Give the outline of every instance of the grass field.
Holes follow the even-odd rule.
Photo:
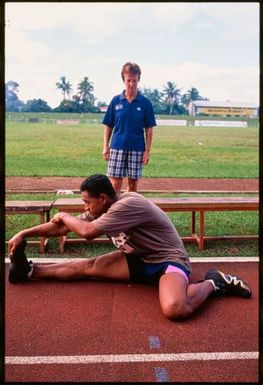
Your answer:
[[[27,122],[29,114],[9,114],[6,121],[6,176],[76,176],[85,177],[92,173],[106,173],[106,162],[102,160],[103,126],[100,122],[102,118],[101,114],[83,116],[64,114],[31,114],[35,118],[39,118],[39,122]],[[143,177],[232,178],[257,178],[259,165],[259,129],[256,121],[252,121],[248,128],[196,127],[192,125],[185,127],[161,126],[155,127],[150,162],[148,166],[144,167]],[[215,212],[206,214],[206,235],[251,235],[258,234],[258,212]],[[197,244],[185,243],[186,248],[190,256],[258,256],[258,241],[219,241],[205,243],[205,251],[199,252]],[[58,254],[58,239],[51,239],[46,256],[65,257],[88,257],[109,251],[114,249],[113,245],[67,245],[64,255]],[[6,240],[21,229],[38,224],[38,216],[6,216]],[[172,213],[168,214],[182,236],[189,235],[190,213]],[[56,199],[56,195],[15,195],[7,194],[6,199],[43,200]],[[80,119],[80,125],[56,125],[56,119]],[[38,257],[38,248],[33,245],[28,249],[29,257]],[[188,123],[193,121],[188,117]]]
[[[151,154],[150,163],[144,167],[143,177],[165,177],[250,178],[257,178],[259,162],[258,150],[259,130],[254,121],[252,125],[247,128],[210,127],[188,127],[158,126],[154,128],[154,133]],[[49,119],[42,117],[39,122],[27,122],[21,113],[20,119],[16,114],[16,119],[6,119],[6,176],[85,176],[95,173],[105,173],[107,163],[102,159],[103,125],[99,123],[90,123],[102,119],[101,115],[87,118],[88,123],[83,122],[78,125],[57,125],[54,117]]]

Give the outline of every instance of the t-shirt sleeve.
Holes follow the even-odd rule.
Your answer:
[[[156,122],[152,105],[152,103],[148,100],[146,109],[145,113],[144,124],[145,128],[149,128],[155,126],[156,126]]]
[[[132,228],[144,222],[146,219],[145,215],[143,215],[143,207],[139,201],[139,203],[132,199],[130,199],[125,202],[119,201],[115,205],[111,206],[109,210],[97,219],[93,221],[95,228],[110,236],[116,237],[119,233],[127,231]]]
[[[104,117],[102,123],[112,128],[114,127],[115,123],[115,112],[114,107],[115,103],[114,102],[114,98],[113,98],[109,105]]]

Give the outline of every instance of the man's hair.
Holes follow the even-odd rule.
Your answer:
[[[132,73],[134,75],[138,75],[138,79],[140,80],[141,72],[141,70],[138,64],[129,62],[128,62],[124,64],[122,68],[121,75],[124,82],[124,75],[127,73]]]
[[[95,174],[90,176],[83,181],[80,186],[80,192],[85,191],[89,192],[90,195],[94,197],[99,197],[99,195],[103,193],[105,194],[112,199],[114,199],[116,195],[116,193],[109,179],[106,175],[100,174]]]

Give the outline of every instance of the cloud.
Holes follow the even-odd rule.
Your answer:
[[[45,30],[65,28],[70,28],[76,32],[81,39],[86,39],[89,44],[99,44],[109,40],[114,35],[119,33],[119,31],[125,29],[125,26],[130,20],[139,15],[140,4],[134,3],[118,3],[117,7],[110,3],[101,3],[99,2],[93,3],[36,3],[8,3],[6,6],[6,22],[8,29],[14,33],[32,32],[41,30]]]
[[[65,2],[45,3],[36,2],[26,3],[6,3],[6,23],[5,62],[6,80],[14,80],[20,84],[20,99],[25,100],[40,97],[48,101],[53,108],[61,101],[61,94],[56,90],[55,85],[60,76],[65,76],[72,84],[75,93],[79,82],[85,75],[93,82],[95,95],[99,101],[109,102],[112,96],[124,89],[120,74],[122,64],[128,60],[137,61],[142,69],[141,86],[162,89],[167,80],[174,81],[184,94],[190,87],[196,87],[202,96],[219,100],[243,98],[248,101],[258,102],[259,94],[258,38],[259,34],[259,5],[255,3],[173,3],[169,2],[147,3],[127,3],[123,2],[111,3],[96,2],[92,3]]]
[[[241,67],[229,66],[212,66],[204,63],[196,62],[185,62],[177,65],[161,65],[149,64],[144,66],[144,75],[141,81],[141,85],[150,88],[156,88],[161,90],[168,80],[174,82],[181,91],[182,94],[192,87],[197,88],[202,97],[206,97],[211,100],[218,100],[247,101],[259,103],[259,68],[256,66]],[[158,73],[158,79],[156,76]]]
[[[132,30],[139,30],[143,29],[145,33],[149,27],[149,33],[153,33],[156,30],[162,29],[166,34],[177,31],[183,25],[189,25],[189,30],[192,22],[204,24],[201,20],[209,21],[213,23],[218,22],[233,31],[237,30],[239,34],[243,32],[244,34],[257,33],[259,18],[255,20],[255,15],[259,13],[259,4],[251,2],[247,3],[200,3],[196,2],[188,3],[173,3],[169,2],[155,3],[127,3],[123,2],[111,3],[96,2],[92,3],[87,2],[81,3],[54,2],[48,3],[34,2],[28,3],[24,2],[20,3],[6,3],[6,23],[9,29],[15,30],[20,32],[40,30],[46,30],[70,27],[82,35],[94,42],[107,40],[114,35]],[[240,25],[246,26],[240,30]],[[254,22],[247,22],[252,19]]]

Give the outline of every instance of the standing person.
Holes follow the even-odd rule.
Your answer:
[[[64,212],[57,213],[50,222],[20,231],[9,241],[8,250],[11,261],[9,268],[9,282],[14,283],[33,279],[71,281],[83,279],[106,279],[153,284],[159,284],[159,299],[162,312],[168,318],[172,320],[189,318],[212,295],[234,295],[250,299],[252,292],[248,285],[238,277],[212,269],[207,272],[202,282],[194,283],[188,281],[191,270],[190,261],[182,241],[169,217],[157,206],[141,195],[135,192],[116,193],[108,177],[104,175],[95,174],[83,181],[80,187],[82,198],[85,204],[84,209],[86,215],[79,218]],[[119,250],[88,259],[48,264],[38,264],[27,260],[25,253],[26,237],[54,237],[66,235],[70,230],[84,238],[91,240],[103,234],[107,235]]]
[[[103,120],[105,126],[104,133],[103,157],[108,163],[107,175],[110,179],[115,190],[119,192],[122,187],[123,177],[128,176],[128,182],[127,191],[137,191],[138,187],[138,180],[141,176],[143,166],[148,164],[149,160],[153,133],[153,128],[156,124],[152,105],[149,99],[143,96],[137,89],[141,74],[140,67],[135,63],[128,62],[123,65],[121,73],[122,79],[125,85],[125,90],[119,95],[113,97]]]

